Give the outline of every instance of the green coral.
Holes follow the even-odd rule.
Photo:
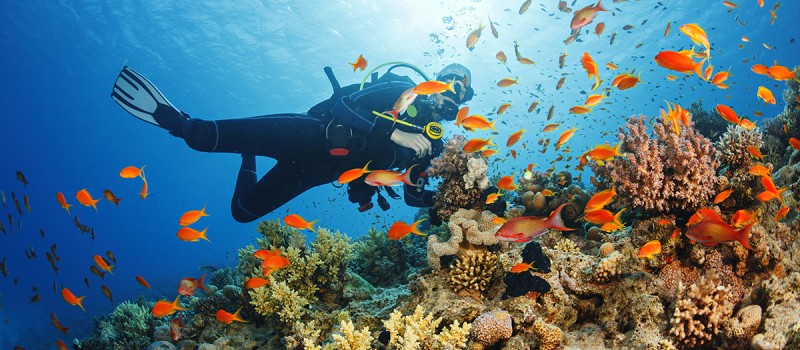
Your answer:
[[[152,330],[151,322],[152,318],[150,314],[149,307],[126,301],[119,304],[112,313],[97,320],[95,326],[92,336],[87,338],[75,341],[76,348],[81,349],[98,349],[97,348],[117,350],[146,348],[151,341],[149,335]]]
[[[385,231],[381,231],[371,227],[366,234],[356,241],[354,247],[354,258],[349,267],[373,285],[384,287],[407,283],[407,278],[413,270],[423,267],[425,263],[425,240],[418,237],[410,237],[398,241],[390,240]]]

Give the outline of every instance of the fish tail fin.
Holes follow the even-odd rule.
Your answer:
[[[494,125],[497,121],[496,119],[495,121],[494,121],[490,123],[489,122],[489,126],[491,129],[496,131],[496,129]]]
[[[72,216],[71,215],[71,214],[69,210],[69,208],[73,206],[74,205],[68,204],[66,204],[64,208],[67,211],[68,215]]]
[[[621,220],[621,217],[622,213],[627,209],[623,208],[614,215],[614,222],[622,226],[623,224]]]
[[[737,230],[736,240],[740,242],[743,246],[749,250],[753,250],[749,243],[749,238],[750,232],[755,223],[750,223],[749,225],[738,231]]]
[[[396,123],[399,117],[399,111],[397,110],[390,110],[392,111],[387,111],[385,112],[393,117],[393,122]]]
[[[310,222],[309,221],[308,227],[312,232],[316,232],[316,228],[315,230],[314,225],[320,220],[316,219],[318,220],[314,220]]]
[[[83,305],[82,306],[83,300],[86,296],[83,296],[78,298],[77,299],[76,303],[85,313],[86,311]]]
[[[176,311],[177,310],[187,310],[180,305],[180,300],[181,294],[178,294],[178,295],[172,303],[172,304]]]
[[[601,6],[601,1],[603,0],[599,0],[595,7],[595,11],[599,12],[600,11],[609,11]]]
[[[455,94],[456,93],[454,89],[455,78],[454,78],[448,83],[447,87],[447,91],[449,91]]]
[[[705,81],[709,81],[705,77],[705,76],[703,72],[703,66],[705,63],[710,57],[710,55],[707,55],[707,57],[695,64],[693,72],[697,74],[698,76],[699,77]]]
[[[353,72],[355,72],[357,70],[358,66],[358,61],[355,62],[357,63],[347,63],[350,64],[353,68]]]
[[[211,243],[211,241],[207,238],[206,234],[207,230],[207,227],[200,232],[200,238],[207,241],[207,242]]]
[[[411,186],[417,186],[411,180],[411,172],[414,167],[418,165],[419,164],[414,164],[405,171],[401,176],[401,180],[402,182]]]
[[[563,231],[571,231],[576,229],[566,227],[561,216],[561,212],[563,208],[568,204],[566,203],[561,205],[549,215],[548,224],[549,228],[558,230]]]
[[[371,162],[371,161],[372,160],[368,161],[362,169],[363,172],[366,173],[368,173],[372,171],[368,169],[368,167]]]
[[[209,293],[209,291],[206,287],[204,283],[204,278],[207,276],[204,273],[198,281],[198,287],[206,293]]]
[[[237,321],[244,322],[249,322],[241,318],[240,313],[243,307],[239,307],[233,314],[233,319]]]
[[[140,169],[139,173],[140,171],[139,177],[143,179],[144,181],[145,177],[144,172],[145,165],[143,165]]]
[[[209,216],[205,211],[207,206],[207,202],[205,202],[203,207],[200,212],[200,216]]]
[[[424,218],[423,218],[411,224],[411,233],[413,233],[420,236],[427,236],[427,234],[425,234],[420,231],[419,230],[418,225],[422,222],[428,219]]]

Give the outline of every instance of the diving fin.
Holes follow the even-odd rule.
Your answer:
[[[156,86],[145,77],[126,65],[121,71],[114,85],[111,95],[112,99],[133,116],[148,123],[159,126],[170,131],[173,135],[178,136],[189,119],[187,115],[173,106],[156,87]]]

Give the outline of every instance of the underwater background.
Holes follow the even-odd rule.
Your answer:
[[[367,71],[384,62],[401,61],[417,65],[431,76],[450,62],[458,62],[470,68],[476,97],[467,104],[472,112],[497,120],[495,138],[499,152],[488,159],[488,176],[493,184],[502,176],[523,173],[532,162],[544,189],[550,176],[566,170],[583,194],[569,193],[572,203],[608,187],[590,182],[594,169],[576,170],[580,154],[602,143],[617,144],[630,116],[646,115],[649,127],[668,102],[687,107],[700,100],[707,118],[722,122],[716,133],[704,136],[717,141],[728,123],[712,111],[717,104],[725,104],[773,134],[773,145],[760,149],[775,168],[796,167],[800,154],[788,144],[789,137],[799,138],[797,82],[775,80],[751,70],[753,64],[798,66],[798,2],[742,0],[727,5],[720,1],[601,1],[605,9],[571,41],[570,23],[576,10],[596,4],[589,1],[534,1],[522,12],[525,1],[59,1],[5,1],[0,7],[0,63],[3,157],[0,167],[0,187],[6,199],[1,213],[0,257],[7,272],[0,280],[0,348],[54,349],[56,339],[81,348],[137,348],[141,345],[120,335],[97,342],[97,320],[125,301],[144,303],[175,299],[178,281],[226,269],[239,288],[204,304],[207,323],[219,307],[232,312],[242,305],[247,324],[202,326],[185,316],[191,347],[248,333],[239,328],[270,329],[271,340],[217,343],[218,348],[278,348],[300,346],[283,338],[298,330],[294,322],[309,319],[275,316],[275,310],[255,312],[250,301],[259,298],[240,288],[250,271],[241,271],[242,249],[265,237],[297,235],[287,228],[273,226],[257,231],[258,223],[240,224],[230,216],[230,202],[240,161],[239,155],[196,152],[164,131],[131,117],[108,97],[120,68],[129,65],[152,80],[177,108],[202,119],[225,119],[286,112],[304,112],[333,92],[321,68],[331,66],[341,85],[360,82],[366,73],[348,65],[362,54],[368,61]],[[418,210],[391,199],[391,210],[359,213],[341,188],[326,184],[305,193],[260,220],[280,220],[288,214],[298,214],[332,231],[338,230],[354,241],[368,236],[371,226],[379,232],[354,249],[362,254],[349,265],[368,264],[385,257],[380,250],[367,255],[368,244],[384,244],[387,253],[402,249],[413,256],[401,279],[357,297],[333,288],[334,297],[311,293],[333,318],[320,321],[317,345],[333,344],[329,334],[340,331],[338,311],[350,300],[367,300],[391,287],[401,291],[383,305],[383,321],[396,306],[410,315],[420,301],[445,324],[471,322],[482,312],[503,308],[515,318],[514,338],[486,345],[498,348],[547,348],[534,328],[555,327],[597,335],[599,348],[652,348],[623,339],[657,335],[681,348],[750,344],[716,335],[705,344],[687,344],[669,334],[675,291],[661,295],[662,314],[618,310],[621,319],[644,315],[663,320],[644,331],[632,326],[586,328],[579,325],[601,324],[602,306],[580,308],[586,315],[565,325],[535,305],[590,303],[616,289],[656,295],[649,287],[608,286],[658,274],[670,262],[667,251],[688,270],[703,270],[696,248],[724,250],[724,265],[736,266],[735,242],[710,248],[668,238],[674,226],[659,231],[657,220],[686,213],[683,223],[701,204],[683,212],[626,207],[625,230],[590,240],[584,220],[578,233],[563,234],[577,244],[575,255],[596,257],[602,243],[613,243],[626,259],[623,281],[574,277],[576,285],[557,302],[523,296],[503,298],[503,277],[516,261],[501,259],[476,297],[449,290],[443,267],[428,267],[432,249],[428,238],[411,234],[396,248],[382,236],[394,222],[415,222]],[[798,171],[775,180],[790,211],[783,220],[772,220],[781,205],[753,200],[763,189],[757,180],[740,184],[753,195],[720,209],[726,219],[737,209],[759,210],[762,234],[780,240],[770,252],[752,242],[760,262],[742,257],[740,283],[746,296],[731,304],[728,317],[747,305],[762,305],[766,319],[770,288],[760,285],[774,275],[792,280],[784,289],[800,288],[797,265]],[[679,30],[681,24],[698,23],[708,33],[714,72],[731,71],[724,90],[700,78],[661,68],[652,58],[663,50],[703,50]],[[559,258],[554,247],[562,233],[556,232],[537,237],[555,267],[579,272],[603,262],[584,258]],[[207,228],[209,241],[185,242],[174,237],[182,213],[204,207],[209,214],[192,227]],[[757,332],[795,334],[767,339],[777,348],[800,344],[797,321],[789,325],[763,322]],[[77,204],[74,194],[85,187],[97,198],[107,188],[123,199],[117,207],[103,198],[96,210]],[[119,177],[121,168],[145,166],[150,195],[139,199],[141,181]],[[94,256],[109,252],[115,257],[113,273],[100,278],[90,272]],[[598,63],[602,86],[594,91],[580,60],[585,51]],[[524,188],[504,197],[522,215],[546,216],[553,210],[535,211],[523,204]],[[650,239],[662,239],[665,249],[658,259],[636,258],[636,251]],[[571,127],[577,128],[566,153],[541,144]],[[569,109],[607,88],[603,102],[587,114],[572,114]],[[379,320],[360,321],[351,313],[354,322],[371,326],[373,347],[389,345]],[[610,86],[614,76],[632,70],[642,81],[626,91]],[[519,258],[522,244],[493,242],[489,253]],[[150,318],[140,335],[151,341],[162,340],[153,331],[170,323]],[[491,132],[470,133],[449,122],[445,137],[490,137]],[[63,301],[62,286],[83,297],[85,312]],[[527,130],[512,156],[504,140],[520,128]],[[637,224],[649,220],[648,233],[667,232],[649,239],[633,239]],[[773,91],[777,104],[764,104],[757,95],[759,85]],[[453,228],[423,226],[423,232],[451,238]],[[593,348],[573,335],[556,347]],[[479,304],[457,318],[454,299]],[[29,197],[30,209],[16,210],[10,194]],[[465,47],[468,34],[487,25],[472,49]],[[61,191],[73,206],[67,214],[53,197]],[[703,192],[703,208],[726,186]],[[260,176],[276,162],[259,157],[258,170]],[[51,325],[51,313],[70,330],[66,335]],[[536,64],[521,64],[513,55],[516,43],[520,52]],[[496,84],[505,77],[518,78],[518,84],[503,89]],[[428,278],[442,282],[442,289],[419,287]],[[55,250],[59,258],[56,273],[45,255]],[[561,123],[559,130],[547,134],[541,130],[548,123]],[[471,218],[485,231],[488,220],[479,214]],[[505,102],[514,103],[502,116],[494,112]],[[512,308],[531,302],[529,315]],[[306,248],[317,234],[304,231]],[[76,219],[94,231],[83,232],[74,224]],[[102,294],[101,284],[113,292],[113,301]],[[717,176],[735,165],[718,164]],[[503,64],[495,56],[501,49],[509,59]],[[144,277],[152,288],[137,284],[136,275]],[[606,24],[602,34],[594,34],[598,22]],[[798,316],[800,307],[779,312]],[[790,292],[785,303],[800,303]],[[532,112],[526,111],[533,101],[541,101]],[[603,286],[579,286],[586,280]],[[557,188],[557,198],[571,189]],[[200,291],[193,299],[211,298]],[[568,54],[561,69],[559,55]],[[490,33],[490,19],[499,35]],[[18,170],[29,184],[17,180]],[[282,251],[293,245],[287,237]]]

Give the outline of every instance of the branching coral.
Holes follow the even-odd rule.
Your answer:
[[[671,326],[670,332],[682,347],[691,348],[704,344],[712,339],[721,330],[723,325],[731,316],[733,306],[729,299],[729,290],[727,286],[721,285],[715,277],[704,276],[696,283],[687,288],[681,283],[678,288],[676,305],[670,322]]]
[[[417,305],[414,314],[404,317],[401,312],[397,310],[393,311],[388,320],[384,321],[384,325],[390,336],[388,348],[393,349],[413,350],[452,349],[465,349],[471,325],[466,322],[459,325],[459,321],[454,321],[449,328],[445,327],[437,334],[438,327],[442,320],[441,318],[434,319],[432,314],[425,315],[421,306]]]
[[[294,325],[306,312],[305,307],[311,302],[302,296],[297,291],[293,290],[283,281],[276,281],[275,277],[271,276],[269,286],[250,290],[251,304],[259,314],[266,316],[277,315],[282,322],[287,325]]]
[[[600,283],[605,283],[616,277],[619,277],[622,273],[622,263],[623,255],[617,251],[614,251],[600,261],[594,269],[593,274],[593,278]]]
[[[442,219],[447,217],[460,208],[472,208],[483,204],[479,202],[482,194],[480,186],[467,186],[465,180],[470,173],[468,166],[469,160],[473,158],[472,154],[464,152],[463,148],[467,141],[463,136],[459,135],[451,138],[446,145],[441,155],[431,161],[431,165],[425,172],[431,177],[438,177],[442,179],[442,183],[438,187],[438,191],[435,197],[435,206],[438,210],[438,214]],[[470,180],[474,181],[479,180],[483,181],[480,176],[471,176]]]
[[[371,343],[373,339],[367,326],[359,331],[356,330],[352,322],[348,320],[341,320],[340,329],[341,334],[333,334],[332,336],[334,341],[333,344],[325,347],[326,350],[342,349],[361,350],[369,350],[371,347]]]
[[[626,154],[606,163],[607,171],[596,171],[596,175],[601,176],[606,173],[613,182],[618,194],[617,199],[627,207],[631,207],[654,213],[667,212],[673,210],[694,210],[715,193],[716,168],[719,164],[715,157],[715,150],[712,144],[695,130],[691,122],[686,127],[682,127],[678,135],[666,129],[662,119],[655,124],[653,138],[648,134],[644,116],[629,118],[626,129],[621,128],[617,136],[622,142],[622,149]],[[609,187],[608,179],[600,179],[606,181],[605,187]]]
[[[482,293],[489,287],[497,262],[497,255],[485,250],[477,250],[473,251],[468,251],[464,254],[460,255],[456,261],[454,266],[450,271],[449,283],[454,292],[471,296],[479,300]]]
[[[424,252],[425,242],[417,237],[398,241],[389,240],[385,231],[379,231],[373,227],[368,230],[366,235],[358,239],[354,245],[354,258],[350,265],[352,270],[374,285],[383,287],[406,283],[407,276],[415,269],[421,267],[426,264]]]
[[[98,320],[95,326],[94,333],[91,337],[77,341],[76,342],[77,349],[109,349],[116,350],[140,348],[145,348],[152,342],[149,335],[152,329],[151,323],[152,319],[149,308],[135,303],[124,301],[117,306],[111,314]]]

